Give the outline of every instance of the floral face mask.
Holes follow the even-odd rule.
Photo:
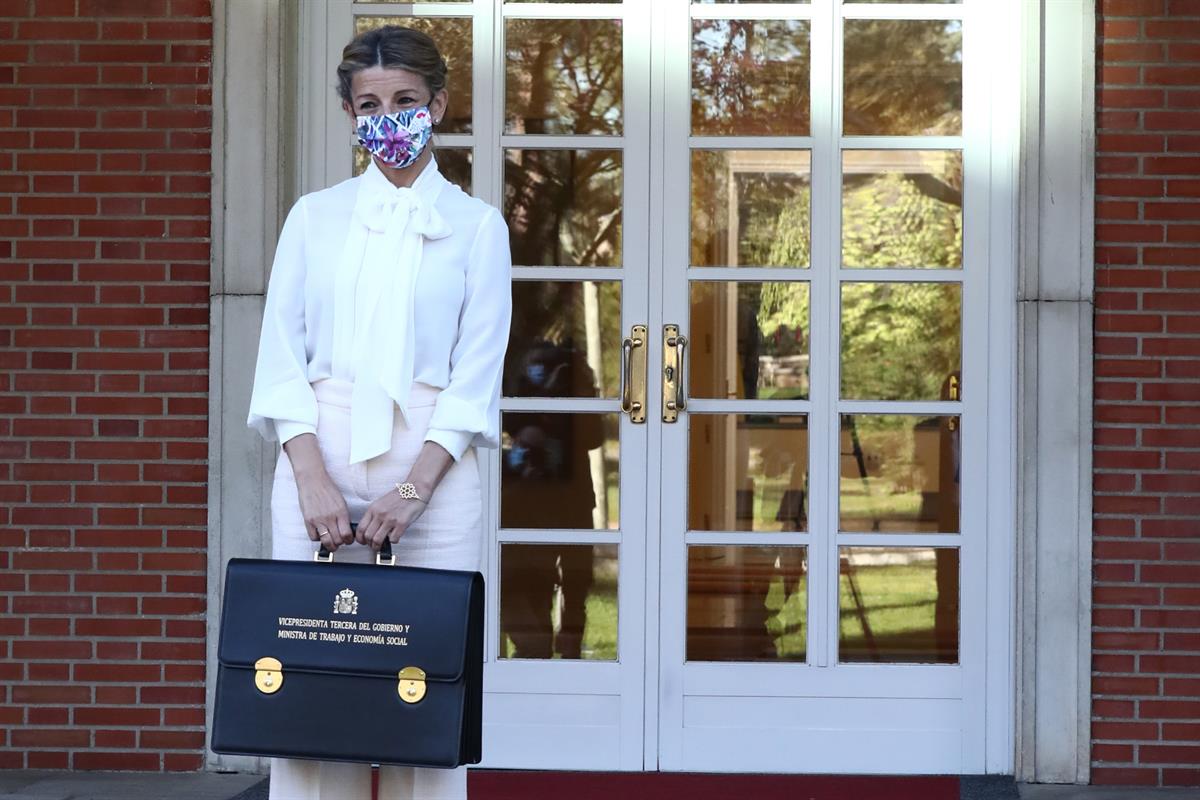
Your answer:
[[[389,114],[370,116],[357,116],[357,129],[358,143],[390,167],[400,169],[408,166],[415,162],[426,146],[432,134],[432,118],[427,105]]]

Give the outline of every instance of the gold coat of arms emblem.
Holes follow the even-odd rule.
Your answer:
[[[334,608],[333,610],[335,614],[357,614],[358,604],[358,599],[355,593],[347,587],[338,593],[334,599]]]

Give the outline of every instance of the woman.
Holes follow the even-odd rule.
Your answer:
[[[268,289],[248,424],[282,445],[272,493],[273,558],[311,559],[318,542],[337,554],[338,561],[368,562],[386,539],[396,544],[397,561],[406,565],[466,570],[479,569],[482,545],[480,492],[474,446],[497,446],[499,385],[511,314],[511,270],[507,231],[498,211],[450,184],[439,172],[428,140],[447,110],[446,66],[431,38],[411,29],[390,26],[360,34],[345,49],[337,72],[339,93],[352,128],[373,157],[364,175],[302,197],[291,210],[281,233]],[[356,800],[370,796],[370,766],[362,764],[272,759],[270,800]],[[385,767],[380,769],[379,797],[454,800],[466,797],[466,771]]]

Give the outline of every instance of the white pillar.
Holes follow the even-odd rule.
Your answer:
[[[216,658],[225,563],[232,557],[269,557],[269,481],[276,448],[245,427],[266,283],[277,235],[293,192],[294,106],[290,84],[297,41],[293,0],[217,0],[214,4],[212,238],[209,403],[209,486],[207,692],[207,728],[210,732],[217,668]],[[266,771],[263,759],[220,755],[207,751],[206,770]]]
[[[1017,776],[1021,781],[1087,784],[1090,772],[1091,664],[1093,257],[1095,0],[1042,0],[1024,2],[1025,90],[1020,233],[1021,261],[1018,290],[1019,387],[1018,394],[1018,683]]]

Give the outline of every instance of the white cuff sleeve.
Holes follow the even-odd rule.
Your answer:
[[[304,423],[295,422],[287,420],[274,420],[274,425],[276,436],[280,444],[282,445],[291,439],[306,433],[316,433],[315,427]]]
[[[471,444],[474,434],[462,431],[438,429],[429,429],[426,434],[425,441],[433,442],[441,446],[452,456],[455,461],[459,460]]]

